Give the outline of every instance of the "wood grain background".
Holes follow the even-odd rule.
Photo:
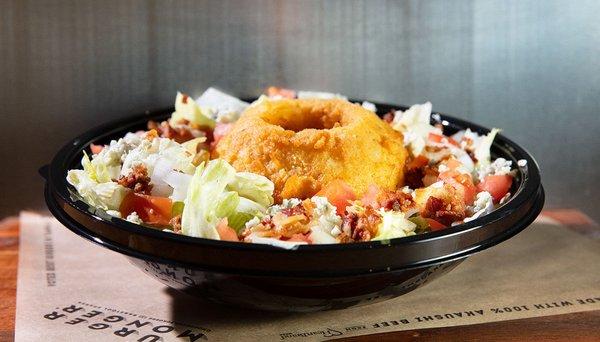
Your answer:
[[[25,208],[43,208],[41,179],[35,170],[49,161],[61,144],[89,127],[119,117],[171,104],[178,89],[196,95],[211,84],[241,96],[257,95],[268,85],[335,91],[351,96],[406,104],[431,100],[435,109],[467,118],[485,125],[504,128],[505,134],[529,149],[540,162],[550,207],[578,207],[600,221],[600,196],[592,181],[600,179],[600,153],[598,133],[600,129],[600,26],[598,1],[256,1],[0,1],[0,113],[3,125],[0,137],[0,189],[0,217]]]

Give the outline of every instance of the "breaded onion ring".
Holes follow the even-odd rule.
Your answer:
[[[289,197],[306,198],[312,196],[331,181],[337,179],[343,180],[360,196],[374,183],[381,188],[392,190],[403,183],[403,170],[407,153],[404,147],[402,134],[394,130],[374,113],[345,100],[299,99],[283,99],[279,100],[267,100],[254,104],[245,111],[229,133],[218,142],[214,156],[227,160],[239,171],[248,171],[266,176],[275,183],[275,199],[279,201]]]

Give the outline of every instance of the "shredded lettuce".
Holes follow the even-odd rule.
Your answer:
[[[493,143],[495,137],[501,130],[497,128],[493,128],[486,136],[482,138],[480,142],[474,151],[474,155],[477,160],[477,166],[485,166],[490,164],[491,160],[491,154],[490,150]]]
[[[239,115],[250,105],[247,103],[242,101],[235,97],[220,91],[214,88],[210,87],[195,101],[202,108],[211,108],[213,113],[213,117],[218,122],[228,123],[236,121],[239,117]]]
[[[272,195],[274,186],[269,180],[262,176],[256,175],[248,176],[245,172],[240,176],[232,166],[224,160],[217,159],[209,161],[207,165],[201,164],[197,169],[191,180],[185,200],[182,216],[182,233],[186,235],[214,239],[219,239],[216,227],[220,219],[227,217],[229,226],[237,231],[244,227],[245,223],[257,216],[263,215],[266,210],[264,203],[273,203]],[[260,204],[256,199],[263,201]]]
[[[404,134],[404,144],[409,146],[414,156],[416,156],[422,153],[425,147],[429,133],[441,134],[441,130],[435,127],[430,124],[430,118],[432,109],[432,105],[429,101],[423,104],[415,104],[405,111],[396,111],[392,124],[392,127]]]
[[[181,120],[185,120],[195,124],[213,129],[216,123],[213,119],[209,109],[200,107],[191,97],[178,92],[176,97],[175,106],[175,111],[169,121],[172,126],[178,126]]]
[[[417,225],[406,218],[404,213],[393,211],[385,211],[381,210],[380,213],[382,217],[382,222],[379,227],[377,235],[371,240],[386,240],[414,235],[415,235],[415,229]]]
[[[118,210],[123,199],[129,190],[115,182],[110,181],[108,182],[98,183],[92,169],[88,163],[87,170],[70,170],[67,175],[67,181],[76,188],[77,192],[81,195],[84,201],[91,206],[105,210]]]
[[[236,191],[239,195],[247,198],[265,207],[267,207],[273,204],[273,199],[272,194],[274,190],[274,184],[266,177],[248,172],[237,172],[235,179],[229,186],[232,191]]]

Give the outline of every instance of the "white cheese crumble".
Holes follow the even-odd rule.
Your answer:
[[[331,204],[325,197],[315,196],[310,199],[315,205],[313,212],[313,217],[310,224],[311,226],[311,237],[314,244],[325,243],[336,243],[338,242],[336,238],[341,232],[342,219],[336,212],[336,207]]]
[[[490,164],[486,165],[480,165],[477,170],[478,178],[479,180],[483,180],[487,175],[505,175],[511,172],[512,161],[507,160],[503,158],[498,158]]]
[[[525,167],[527,164],[527,160],[522,159],[517,161],[517,165],[520,167]]]
[[[155,138],[150,141],[145,139],[136,147],[124,155],[122,167],[120,171],[121,176],[129,174],[135,165],[142,164],[145,166],[149,175],[153,175],[154,167],[160,159],[162,164],[161,168],[180,171],[187,174],[193,174],[196,167],[192,164],[194,156],[182,145],[168,138]],[[153,179],[153,183],[157,183],[157,179]]]
[[[248,229],[249,229],[259,224],[262,221],[257,217],[255,217],[245,223],[245,228]]]
[[[117,140],[110,141],[109,145],[105,146],[100,153],[92,156],[92,164],[95,166],[100,166],[105,167],[110,179],[118,179],[120,174],[122,162],[130,151],[138,147],[141,143],[142,139],[139,135],[132,133],[127,133],[124,137]]]
[[[126,221],[128,221],[132,223],[138,224],[142,224],[143,222],[137,213],[135,211],[131,213],[126,217]]]
[[[486,214],[490,213],[494,208],[493,199],[490,193],[486,191],[482,191],[484,192],[479,192],[476,196],[475,202],[473,206],[469,208],[473,215],[464,219],[464,222],[468,222],[474,220],[479,217]]]
[[[288,209],[293,208],[301,204],[302,202],[303,201],[297,198],[290,198],[288,199],[284,199],[280,205],[274,205],[272,206],[267,209],[267,214],[269,215],[273,215],[285,209]]]
[[[377,108],[376,108],[375,104],[372,103],[367,101],[363,101],[361,105],[364,108],[373,112],[377,112]]]

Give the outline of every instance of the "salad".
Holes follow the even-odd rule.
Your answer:
[[[483,136],[467,129],[448,136],[440,117],[432,113],[432,103],[417,104],[404,111],[392,110],[381,118],[395,130],[402,133],[404,146],[408,152],[402,187],[392,190],[370,185],[366,193],[358,194],[342,180],[332,181],[307,198],[285,198],[275,204],[273,181],[260,174],[237,170],[225,160],[215,157],[214,149],[246,109],[264,101],[277,101],[284,98],[317,98],[324,99],[345,98],[338,94],[293,90],[271,87],[255,103],[248,103],[213,88],[208,89],[197,99],[177,92],[174,111],[168,120],[161,122],[149,121],[146,130],[127,133],[121,138],[105,144],[92,144],[82,157],[80,169],[69,170],[66,179],[85,203],[114,217],[147,227],[189,236],[219,240],[269,244],[277,247],[290,248],[306,244],[330,244],[393,239],[439,230],[476,219],[491,212],[510,198],[510,189],[516,174],[512,161],[501,158],[492,159],[490,150],[498,128]],[[377,112],[376,105],[363,101],[362,108]]]

